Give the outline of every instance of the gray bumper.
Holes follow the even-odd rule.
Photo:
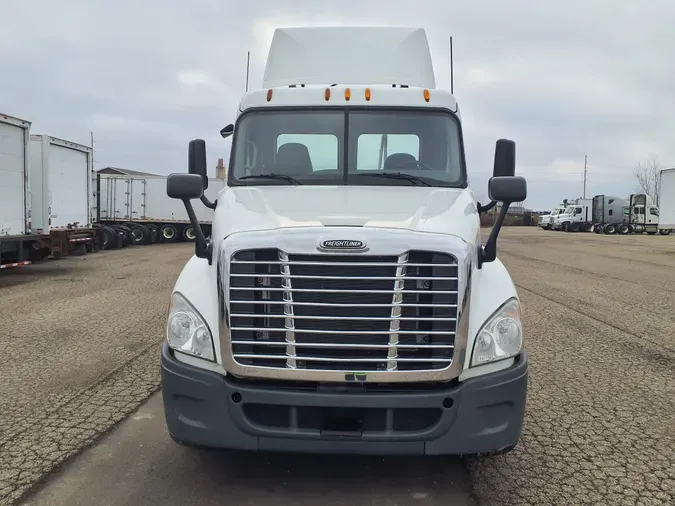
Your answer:
[[[192,445],[246,450],[321,453],[386,454],[472,454],[496,451],[516,444],[521,434],[527,389],[527,358],[524,352],[512,368],[448,386],[433,386],[423,389],[412,386],[408,389],[337,390],[329,386],[278,385],[243,383],[177,361],[164,343],[161,362],[163,402],[168,430],[177,439]]]

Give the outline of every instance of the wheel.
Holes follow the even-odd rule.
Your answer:
[[[569,223],[566,222],[562,224],[561,229],[564,232],[569,232]]]
[[[580,228],[580,224],[576,222],[569,224],[569,231],[572,232],[579,232]]]
[[[604,233],[607,234],[615,234],[617,230],[617,228],[615,224],[609,223],[610,224],[606,224],[604,228]]]
[[[134,244],[138,245],[142,245],[149,244],[151,239],[151,235],[149,229],[143,225],[139,224],[134,224],[129,226],[130,231]]]
[[[100,228],[101,232],[101,248],[104,250],[118,249],[118,248],[122,247],[121,240],[118,231],[111,227],[105,226]]]
[[[147,224],[146,227],[149,230],[151,243],[156,243],[159,241],[160,235],[160,229],[157,225],[153,224]]]
[[[196,233],[194,228],[192,225],[188,225],[182,230],[182,234],[181,235],[184,241],[190,242],[194,242],[196,238]]]
[[[586,223],[583,228],[584,232],[592,232],[594,229],[594,225],[591,223]]]
[[[621,235],[625,235],[629,234],[630,230],[630,227],[626,224],[620,224],[617,229],[617,232]]]
[[[602,228],[601,224],[597,224],[593,225],[593,232],[597,234],[600,234],[602,230]]]
[[[175,242],[178,236],[178,232],[175,226],[170,224],[165,224],[160,229],[160,235],[163,242]]]
[[[670,229],[660,229],[659,232],[659,234],[665,236],[670,235],[670,234],[672,230]]]

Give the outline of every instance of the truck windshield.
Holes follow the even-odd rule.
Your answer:
[[[253,111],[242,114],[235,129],[229,175],[230,185],[289,185],[293,184],[314,185],[412,185],[466,187],[463,153],[459,126],[455,117],[448,112],[409,110],[296,110]]]

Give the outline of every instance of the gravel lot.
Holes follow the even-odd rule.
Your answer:
[[[0,272],[0,312],[5,324],[1,340],[0,397],[0,504],[7,504],[18,497],[56,465],[94,441],[96,437],[133,411],[159,386],[158,345],[161,340],[170,291],[181,269],[193,250],[191,245],[177,244],[108,251],[39,264]]]
[[[223,467],[205,478],[210,487],[193,489],[193,504],[213,504],[198,494],[226,492],[215,487],[229,475],[237,476],[241,487],[254,486],[260,504],[300,504],[297,482],[310,477],[314,505],[323,494],[325,504],[342,504],[330,491],[337,487],[350,497],[344,504],[448,504],[450,490],[462,489],[464,479],[474,488],[470,501],[486,505],[675,505],[675,237],[603,236],[513,228],[502,231],[499,254],[513,275],[522,299],[530,360],[530,386],[525,431],[519,447],[508,455],[461,464],[449,460],[442,473],[416,461],[403,474],[390,464],[369,463],[363,482],[335,459],[332,466],[313,466],[317,461],[303,459],[299,465],[308,475],[293,469],[298,461],[289,457],[252,457],[226,465],[212,457],[196,458],[191,452],[166,441],[157,397],[113,433],[48,479],[31,498],[34,504],[80,504],[101,492],[87,474],[110,477],[111,459],[130,461],[129,451],[137,452],[141,473],[126,473],[124,487],[107,487],[106,504],[136,504],[139,497],[167,497],[168,477],[195,468]],[[170,288],[192,250],[190,245],[170,245],[106,252],[17,270],[0,274],[0,312],[9,323],[1,345],[3,366],[0,370],[0,504],[9,504],[58,465],[136,409],[159,385],[158,350]],[[255,482],[246,482],[247,474],[236,468],[247,464],[260,474]],[[142,496],[130,494],[131,490],[144,491]],[[399,486],[392,490],[392,476]]]

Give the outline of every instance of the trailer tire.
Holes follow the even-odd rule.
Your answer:
[[[151,235],[149,230],[144,225],[138,224],[134,224],[129,227],[135,245],[142,245],[149,244]]]
[[[150,243],[154,244],[155,243],[159,242],[160,233],[160,229],[157,225],[153,224],[147,224],[146,227],[149,230],[150,234]]]
[[[622,235],[626,235],[629,234],[631,230],[630,229],[629,225],[625,224],[620,224],[617,229],[618,234]]]
[[[196,239],[196,235],[194,227],[191,225],[187,225],[182,231],[181,235],[184,241],[190,242],[194,242]]]
[[[660,229],[659,232],[659,234],[664,236],[671,235],[669,234],[673,231],[670,229]]]
[[[124,237],[123,241],[124,247],[129,246],[135,245],[134,238],[129,227],[125,225],[120,225],[119,227],[124,233]]]
[[[604,233],[610,235],[614,234],[617,232],[617,228],[615,224],[611,223],[609,223],[604,226]]]
[[[119,236],[117,231],[110,227],[104,226],[100,228],[101,234],[101,249],[104,250],[119,249]]]
[[[170,224],[165,224],[160,229],[160,235],[163,242],[175,242],[178,236],[178,232],[175,226]]]

